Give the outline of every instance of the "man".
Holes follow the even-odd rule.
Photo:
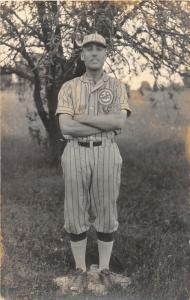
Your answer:
[[[117,212],[116,202],[119,194],[121,168],[122,164],[122,159],[117,145],[114,138],[124,126],[127,117],[131,112],[128,103],[125,85],[107,75],[103,70],[103,66],[106,58],[106,40],[99,34],[95,33],[85,36],[82,45],[81,58],[84,62],[86,67],[86,73],[83,75],[67,82],[61,87],[58,97],[58,105],[56,114],[59,114],[59,119],[60,127],[64,137],[68,140],[66,147],[63,153],[61,161],[65,186],[64,219],[65,223],[64,227],[70,236],[71,247],[76,266],[76,272],[72,284],[71,289],[79,293],[84,290],[84,282],[86,282],[86,265],[85,260],[87,237],[87,232],[92,224],[97,232],[99,259],[99,268],[100,280],[109,274],[109,264],[113,245],[114,235],[118,227]],[[89,209],[95,222],[90,223],[89,218]]]

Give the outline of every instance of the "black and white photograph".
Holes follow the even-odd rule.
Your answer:
[[[0,300],[181,300],[190,300],[190,0],[145,0],[101,1],[25,0],[10,1],[0,0],[0,88],[1,110],[1,217],[0,250],[1,289]]]

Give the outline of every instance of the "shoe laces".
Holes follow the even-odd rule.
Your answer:
[[[110,275],[112,272],[108,269],[102,269],[100,272],[101,274]]]
[[[75,272],[77,274],[81,274],[86,272],[81,269],[82,268],[77,268]]]

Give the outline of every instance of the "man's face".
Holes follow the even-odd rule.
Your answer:
[[[83,47],[81,55],[81,58],[84,62],[87,69],[96,70],[100,69],[103,67],[106,57],[106,49],[102,46],[98,44],[93,43],[89,43]]]

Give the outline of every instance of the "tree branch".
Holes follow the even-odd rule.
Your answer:
[[[44,41],[43,40],[42,36],[39,31],[35,30],[35,28],[31,26],[26,22],[19,16],[18,15],[15,11],[9,8],[9,10],[14,16],[15,14],[15,16],[24,26],[26,28],[30,29],[34,37],[36,35],[40,41]]]
[[[139,4],[135,4],[134,8],[127,14],[126,13],[123,19],[119,24],[120,27],[122,27],[127,20],[132,16],[137,13],[137,11],[141,9],[144,5],[150,1],[151,0],[145,0],[141,1]]]
[[[20,42],[20,46],[21,47],[17,48],[13,46],[10,47],[13,49],[14,49],[22,54],[23,58],[25,58],[31,68],[31,69],[35,69],[35,65],[34,65],[33,61],[27,52],[25,46],[25,44],[22,38],[21,39],[21,35],[18,30],[15,24],[4,14],[0,14],[0,15],[12,28],[12,29],[16,34]],[[8,48],[10,46],[9,44]],[[6,45],[5,42],[4,44]]]
[[[45,8],[45,2],[43,1],[36,1],[35,4],[37,8],[38,12],[38,19],[41,26],[42,32],[43,33],[42,37],[45,47],[47,51],[48,53],[50,49],[50,45],[48,43],[49,39],[49,35],[51,32],[49,24],[47,18],[47,16]]]

